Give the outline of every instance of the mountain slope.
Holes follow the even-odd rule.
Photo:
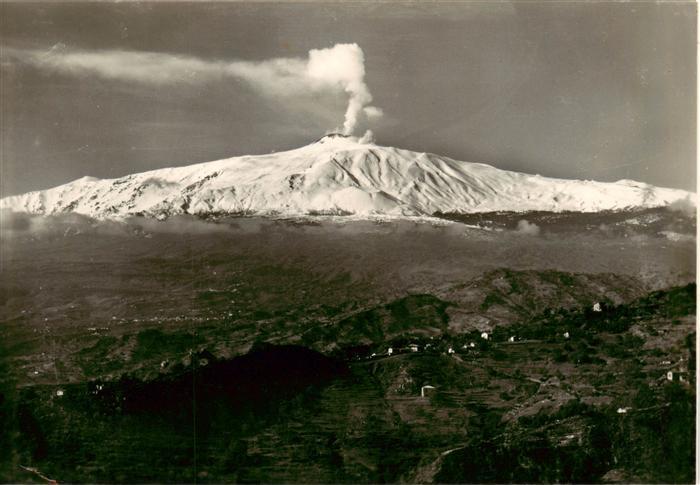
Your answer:
[[[177,214],[205,215],[217,213],[279,215],[348,214],[365,215],[430,215],[436,212],[543,211],[569,211],[590,212],[631,208],[664,206],[691,196],[688,192],[624,180],[613,183],[556,179],[501,170],[485,164],[462,162],[439,156],[365,143],[351,137],[328,135],[313,144],[294,150],[266,155],[238,157],[183,167],[162,169],[105,180],[86,177],[55,188],[0,199],[0,207],[20,212],[47,214],[75,212],[99,218],[141,215],[163,218]]]

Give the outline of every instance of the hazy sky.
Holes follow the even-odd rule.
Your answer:
[[[5,195],[54,186],[87,175],[111,178],[138,171],[299,147],[318,138],[327,130],[342,126],[349,96],[357,96],[358,106],[382,109],[361,113],[359,132],[370,126],[379,144],[437,153],[461,160],[490,163],[501,168],[550,176],[611,181],[628,178],[661,185],[695,190],[696,8],[693,3],[349,3],[102,3],[98,4],[34,3],[0,4],[0,136],[2,158],[0,191]],[[329,49],[337,43],[355,43],[363,50],[365,74],[319,57],[312,77],[306,70],[310,49]],[[363,61],[349,49],[350,63]]]

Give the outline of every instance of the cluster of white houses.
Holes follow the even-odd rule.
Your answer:
[[[433,340],[433,337],[430,337],[430,342],[421,344],[414,342],[405,345],[391,346],[386,348],[384,352],[375,352],[370,355],[369,358],[385,357],[408,352],[412,353],[416,353],[422,350],[429,351],[434,351],[442,347],[444,353],[451,355],[455,354],[458,347],[453,344],[452,345],[441,344]],[[481,331],[478,338],[474,340],[465,342],[460,349],[467,350],[478,348],[478,341],[489,342],[493,340],[493,335],[487,331]],[[516,335],[511,335],[507,338],[506,343],[512,343],[521,342],[521,339]],[[564,339],[570,339],[571,335],[567,330],[560,335]],[[441,346],[446,345],[446,347]]]
[[[687,363],[682,356],[677,363],[673,364],[669,361],[662,362],[662,364],[670,365],[667,369],[666,374],[659,379],[665,379],[668,381],[674,382],[689,383],[689,376]]]

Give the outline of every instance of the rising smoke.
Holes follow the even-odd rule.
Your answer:
[[[540,235],[540,229],[538,225],[530,222],[524,219],[518,221],[517,228],[517,232],[528,235],[535,236]]]
[[[246,82],[261,95],[276,99],[292,98],[306,94],[329,93],[347,96],[348,102],[342,127],[335,129],[347,135],[353,134],[359,125],[373,121],[382,116],[382,110],[371,105],[372,96],[365,81],[364,51],[356,44],[337,44],[329,48],[310,50],[307,58],[278,58],[259,61],[222,61],[162,53],[113,50],[91,51],[70,49],[60,43],[47,51],[9,48],[2,49],[3,61],[10,60],[26,63],[38,68],[75,76],[93,75],[106,79],[161,86],[221,82],[231,77]]]
[[[356,44],[337,44],[331,48],[310,51],[306,71],[307,75],[312,79],[324,84],[328,83],[341,86],[349,96],[342,132],[347,135],[352,134],[363,116],[369,119],[383,115],[380,109],[369,105],[373,99],[365,80],[364,54],[361,48]]]

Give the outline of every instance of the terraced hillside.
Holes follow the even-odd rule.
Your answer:
[[[12,465],[30,464],[49,476],[68,481],[155,481],[372,482],[415,481],[419,482],[660,481],[688,482],[694,477],[695,285],[650,294],[628,303],[593,312],[588,307],[550,312],[501,328],[484,340],[475,332],[387,340],[364,353],[338,352],[333,359],[300,346],[257,346],[244,356],[223,360],[207,350],[182,352],[188,361],[166,367],[157,377],[141,378],[126,374],[111,380],[94,379],[83,383],[22,387],[10,398],[13,412],[4,419],[13,441],[11,459],[4,464],[5,477],[25,478]],[[143,339],[142,346],[156,348],[161,340]]]

